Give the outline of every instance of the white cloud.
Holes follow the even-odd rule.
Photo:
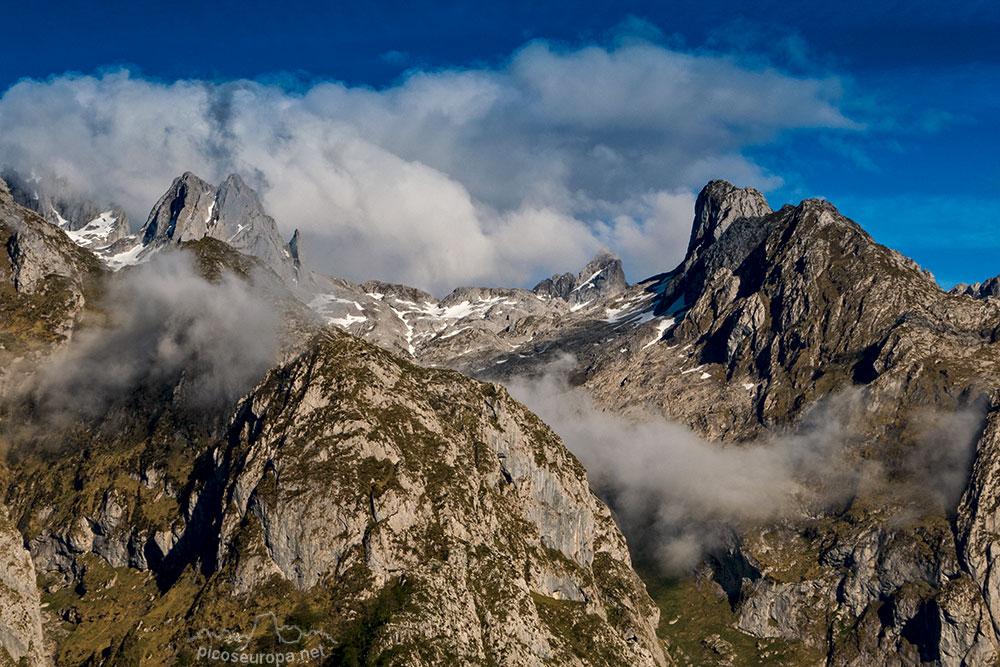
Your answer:
[[[324,81],[299,94],[261,82],[153,82],[119,71],[96,76],[67,75],[17,83],[0,98],[0,161],[23,170],[53,172],[82,192],[94,192],[121,203],[138,222],[175,176],[188,169],[216,183],[235,170],[257,187],[285,234],[302,229],[307,257],[321,270],[356,280],[376,277],[415,284],[439,292],[461,283],[529,283],[538,276],[577,268],[604,244],[620,252],[633,279],[674,267],[686,246],[693,194],[708,178],[723,177],[767,190],[781,181],[740,154],[744,147],[767,142],[788,129],[858,127],[838,109],[842,90],[836,78],[795,78],[764,66],[748,68],[725,56],[683,53],[634,38],[609,45],[562,50],[544,42],[529,43],[498,68],[411,72],[399,84],[381,91]]]
[[[966,487],[977,440],[983,430],[986,406],[974,401],[951,412],[925,411],[908,419],[905,430],[913,436],[912,454],[895,461],[868,459],[864,452],[881,451],[881,443],[866,433],[873,406],[865,393],[853,387],[827,396],[813,404],[794,425],[769,431],[754,440],[729,445],[707,441],[686,426],[652,415],[637,423],[595,404],[584,388],[569,388],[568,375],[577,363],[572,357],[562,357],[540,376],[515,378],[507,383],[509,392],[549,424],[586,468],[593,487],[608,499],[633,550],[656,559],[668,574],[679,574],[696,566],[706,556],[730,545],[733,531],[777,520],[797,521],[843,507],[855,496],[877,490],[894,522],[910,522],[930,514],[953,514]]]
[[[198,410],[228,405],[251,388],[279,358],[279,314],[251,285],[227,273],[215,284],[200,276],[186,253],[158,253],[150,262],[116,275],[108,285],[100,305],[108,320],[81,330],[59,352],[42,363],[24,388],[33,398],[35,416],[48,428],[63,428],[81,417],[100,417],[112,404],[138,392],[162,396],[166,390],[183,409]]]

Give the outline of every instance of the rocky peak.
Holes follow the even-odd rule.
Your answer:
[[[257,192],[246,184],[236,173],[229,175],[218,189],[216,196],[218,213],[214,216],[216,220],[229,222],[238,221],[259,217],[267,217]]]
[[[215,188],[190,172],[186,172],[181,176],[175,179],[168,190],[156,203],[140,233],[144,246],[161,239],[180,242],[202,238],[205,234],[211,217],[215,199]]]
[[[694,222],[688,248],[688,256],[690,257],[720,238],[725,231],[737,220],[748,218],[757,218],[770,214],[772,210],[762,193],[753,188],[738,188],[725,180],[712,180],[701,190],[696,201]]]
[[[257,192],[243,181],[238,174],[230,174],[218,188],[201,179],[189,171],[175,180],[153,208],[146,223],[140,232],[141,243],[145,246],[172,242],[179,243],[208,237],[223,241],[238,250],[261,259],[285,280],[297,280],[299,266],[289,245],[281,238],[274,219],[266,214]]]
[[[585,471],[555,435],[497,385],[481,384],[454,373],[419,368],[348,335],[331,332],[318,336],[304,355],[269,374],[238,408],[228,441],[215,456],[226,490],[219,494],[218,576],[238,594],[253,593],[286,581],[299,590],[335,585],[340,608],[352,608],[403,575],[414,593],[405,615],[390,614],[383,620],[397,650],[405,651],[432,638],[440,653],[434,659],[407,652],[404,664],[582,664],[663,665],[655,631],[658,615],[634,573],[626,545],[606,507],[591,493]],[[563,628],[585,621],[592,647],[574,648]],[[351,415],[350,430],[343,429],[344,415]]]
[[[574,303],[582,303],[605,297],[623,290],[628,287],[620,258],[612,252],[604,248],[575,276],[569,273],[555,275],[540,282],[532,291],[537,295],[558,298]]]

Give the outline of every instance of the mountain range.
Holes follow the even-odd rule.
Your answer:
[[[1000,496],[1000,305],[994,280],[944,291],[913,261],[877,242],[827,201],[812,199],[773,210],[760,191],[711,180],[698,196],[687,254],[679,266],[629,285],[619,258],[604,250],[577,273],[555,274],[531,288],[459,287],[441,300],[417,288],[374,280],[358,284],[310,270],[298,231],[286,242],[254,191],[235,173],[216,187],[188,172],[174,181],[135,234],[118,208],[47,194],[44,183],[11,174],[0,188],[0,418],[3,569],[0,573],[0,664],[196,664],[201,646],[188,639],[242,631],[262,612],[333,639],[327,664],[635,665],[882,664],[994,665],[1000,654],[1000,592],[996,519]]]

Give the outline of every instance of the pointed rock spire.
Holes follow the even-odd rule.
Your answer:
[[[687,253],[690,258],[715,241],[736,221],[743,218],[755,218],[764,216],[773,212],[762,193],[753,188],[738,188],[725,180],[711,180],[699,193],[695,208],[695,217]]]

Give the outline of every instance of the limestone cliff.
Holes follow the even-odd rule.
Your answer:
[[[21,535],[6,515],[6,508],[0,506],[0,665],[13,667],[17,665],[51,665],[43,635],[39,594],[35,584],[35,570],[29,553],[24,547]]]

